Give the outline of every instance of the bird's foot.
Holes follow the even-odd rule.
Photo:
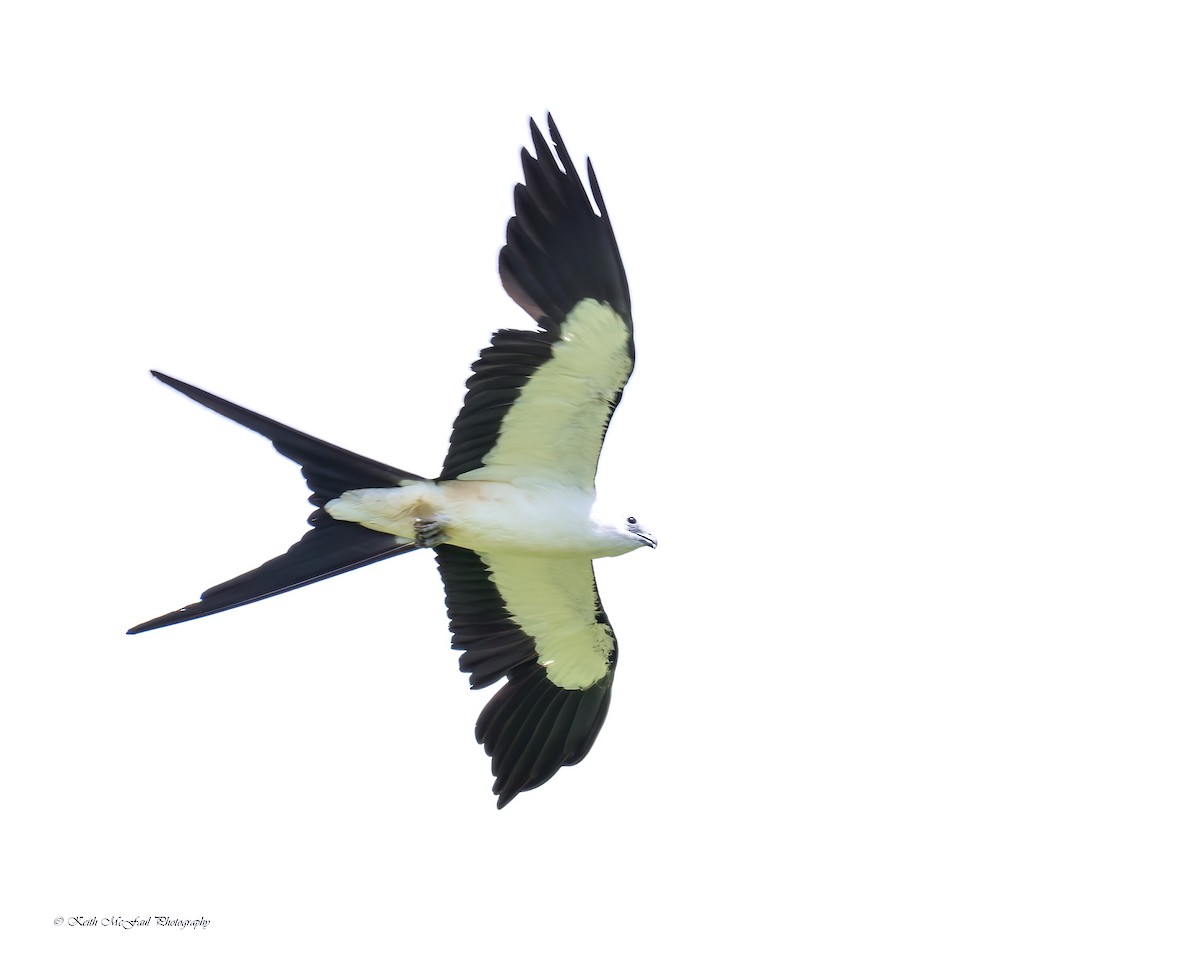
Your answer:
[[[443,530],[443,520],[437,517],[432,518],[416,518],[413,523],[415,544],[420,548],[434,547],[441,544],[446,540]]]

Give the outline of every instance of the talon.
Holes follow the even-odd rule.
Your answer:
[[[413,523],[415,544],[420,548],[434,547],[445,542],[442,521],[436,518],[431,519],[417,518]]]

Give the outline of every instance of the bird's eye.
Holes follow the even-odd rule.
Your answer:
[[[637,525],[637,520],[634,516],[627,517],[627,523],[631,525]]]

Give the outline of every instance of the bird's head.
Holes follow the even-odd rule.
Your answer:
[[[625,519],[623,528],[625,536],[630,542],[633,548],[638,548],[646,546],[653,548],[657,548],[657,540],[640,525],[635,517],[630,516]]]

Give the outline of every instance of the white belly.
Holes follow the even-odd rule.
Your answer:
[[[600,535],[591,520],[592,495],[564,486],[519,487],[505,482],[451,480],[443,482],[416,482],[395,488],[354,490],[328,502],[325,508],[332,517],[409,540],[414,539],[414,519],[438,519],[447,543],[485,553],[596,558],[629,550]]]

